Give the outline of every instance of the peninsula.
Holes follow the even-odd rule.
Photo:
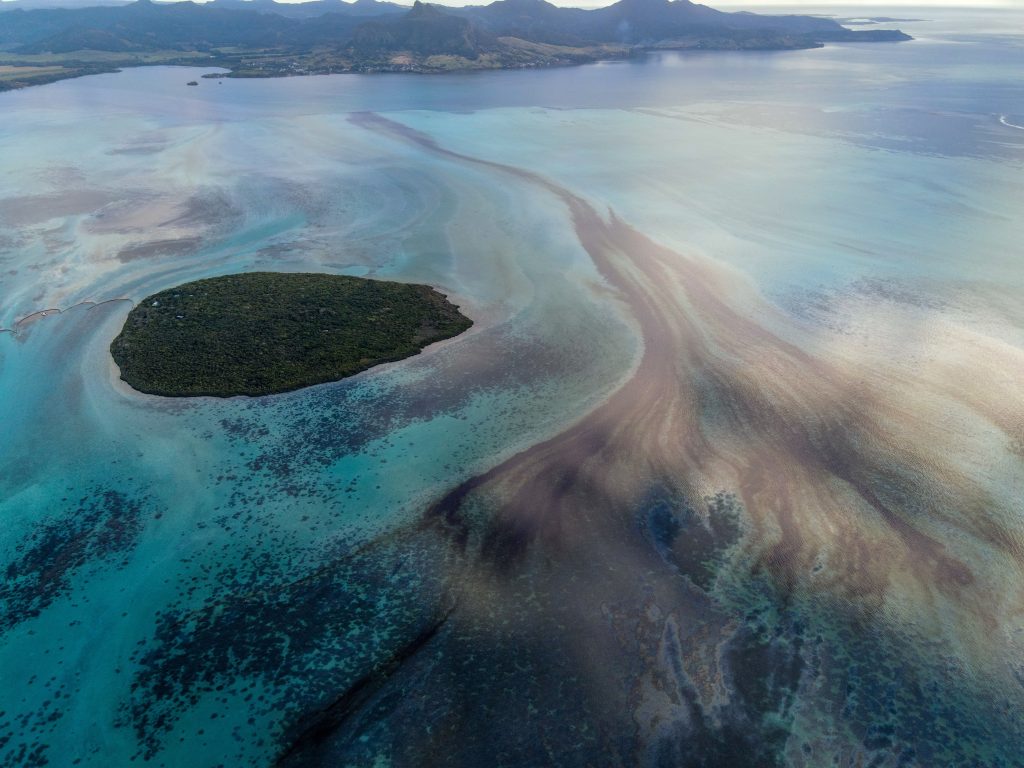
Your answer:
[[[145,1],[90,7],[21,9],[20,1],[1,4],[15,9],[0,11],[0,91],[131,66],[166,64],[218,67],[228,70],[227,77],[272,77],[349,72],[441,72],[557,66],[640,55],[651,50],[783,50],[819,47],[828,42],[885,42],[911,39],[896,29],[851,30],[830,18],[796,15],[767,15],[742,12],[727,13],[685,0],[624,0],[593,10],[556,6],[544,0],[499,0],[483,6],[448,7],[417,2],[412,7],[374,0],[315,0],[299,3],[279,3],[272,0],[214,0],[206,3]]]
[[[283,392],[348,377],[379,364],[416,355],[428,344],[458,335],[473,325],[446,297],[429,286],[324,274],[255,272],[211,278],[183,284],[145,298],[129,314],[122,331],[110,346],[123,380],[140,392],[165,396],[256,396]]]

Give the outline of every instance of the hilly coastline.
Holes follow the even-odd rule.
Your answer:
[[[4,11],[0,28],[0,90],[146,64],[176,64],[224,67],[231,77],[269,77],[346,72],[435,72],[556,66],[637,55],[653,49],[740,50],[781,50],[817,47],[832,41],[887,42],[911,39],[899,30],[851,30],[831,19],[811,16],[728,13],[684,0],[625,0],[594,10],[558,7],[543,0],[497,0],[488,5],[453,8],[416,2],[413,8],[379,0],[318,0],[293,5],[272,0],[216,0],[202,5],[190,2],[162,3],[140,0],[127,4],[64,8],[39,8],[24,0],[28,7]]]

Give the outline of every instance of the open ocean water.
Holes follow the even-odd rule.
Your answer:
[[[376,75],[188,82],[197,70],[147,67],[0,94],[0,589],[0,766],[520,765],[781,766],[1024,766],[1024,69],[1024,12],[872,8],[917,38],[905,44],[848,44],[801,52],[664,54],[564,69],[436,76]],[[134,301],[183,281],[252,270],[319,271],[432,283],[476,321],[469,334],[342,382],[266,398],[168,399],[138,394],[122,383],[107,350]]]

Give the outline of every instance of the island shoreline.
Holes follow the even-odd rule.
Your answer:
[[[0,67],[49,69],[55,66],[69,66],[67,73],[53,73],[24,80],[0,80],[0,94],[94,75],[117,74],[129,69],[158,66],[197,69],[219,69],[225,71],[205,73],[199,77],[204,80],[237,80],[276,79],[332,75],[377,75],[381,74],[462,75],[505,71],[546,70],[635,60],[662,53],[779,53],[823,49],[831,44],[848,43],[909,42],[913,37],[905,37],[889,40],[868,40],[846,39],[760,47],[703,46],[699,44],[672,45],[663,43],[624,47],[620,52],[605,46],[592,56],[584,52],[575,53],[570,57],[544,62],[513,64],[443,67],[422,64],[358,65],[315,71],[296,71],[287,69],[247,70],[241,68],[238,62],[221,59],[204,61],[184,60],[97,63],[73,69],[78,64],[74,59],[60,65],[46,62],[27,64],[16,58],[5,58],[0,53]]]

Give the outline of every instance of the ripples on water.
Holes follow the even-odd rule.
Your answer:
[[[1,95],[0,266],[0,421],[0,552],[7,567],[0,593],[0,763],[69,765],[490,764],[1014,766],[1024,749],[1021,490],[1024,486],[1023,136],[1017,128],[1024,56],[1017,15],[924,13],[931,21],[903,24],[920,42],[895,46],[836,46],[808,52],[666,56],[583,68],[446,77],[343,76],[185,86],[186,70],[138,69]],[[131,302],[175,283],[243,269],[324,270],[435,283],[477,320],[473,332],[423,355],[353,379],[272,398],[170,401],[135,394],[118,382],[107,352]]]

